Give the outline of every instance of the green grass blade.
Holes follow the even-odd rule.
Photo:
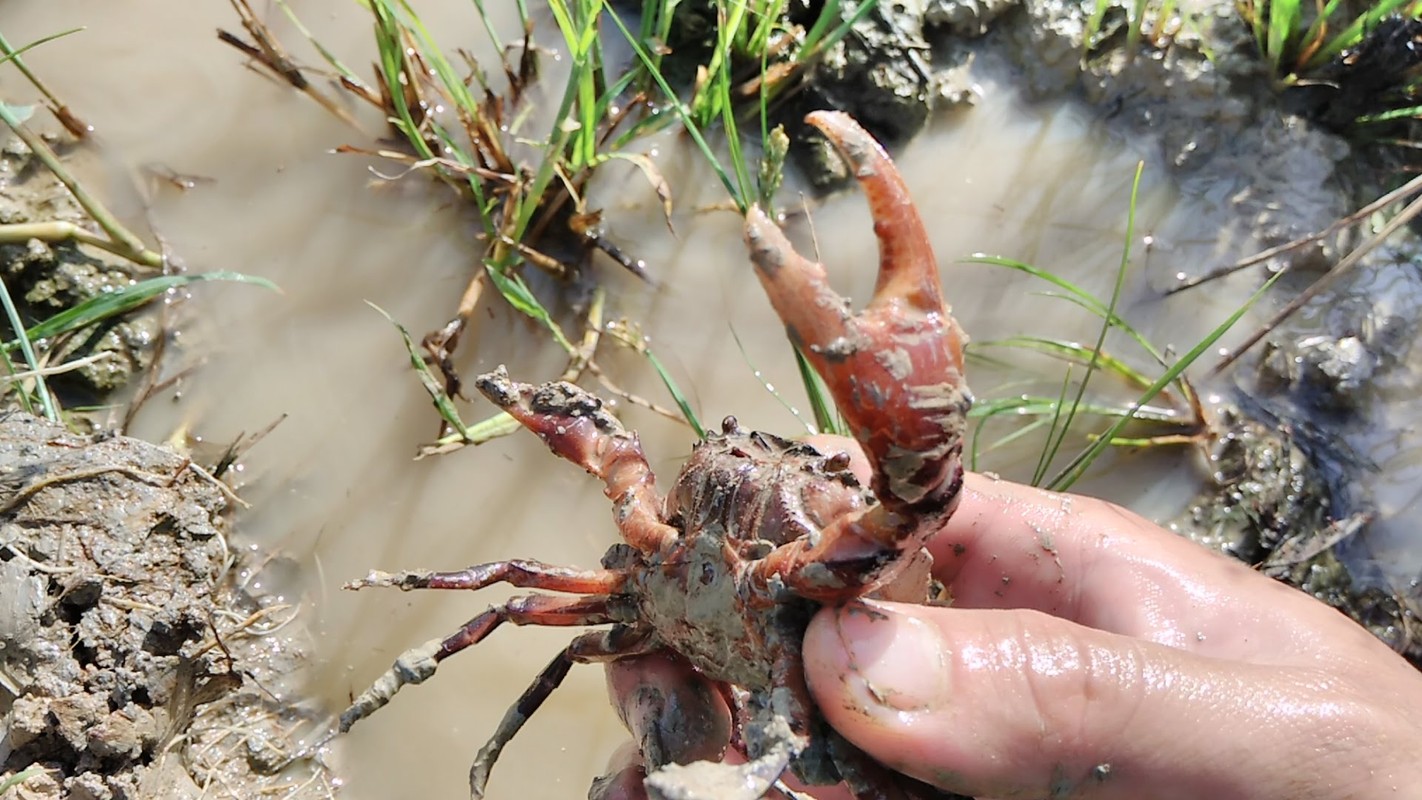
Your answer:
[[[1361,124],[1384,122],[1400,119],[1422,117],[1422,105],[1405,107],[1375,114],[1360,116],[1355,121]]]
[[[468,441],[474,440],[472,433],[462,420],[452,400],[445,391],[443,384],[431,371],[406,328],[398,322],[383,308],[367,300],[366,304],[379,313],[396,328],[402,338],[412,366],[426,392],[430,397],[440,416],[456,430],[462,438]]]
[[[473,0],[478,15],[484,27],[487,36],[495,52],[503,53],[505,49],[502,41],[493,25],[490,15],[486,12],[484,0]],[[520,4],[522,13],[521,20],[527,19],[526,8],[522,8],[522,0]]]
[[[0,347],[0,364],[3,364],[6,374],[14,385],[18,371],[5,348]],[[21,388],[16,394],[17,399],[22,409],[27,413],[33,414],[34,412],[29,394]],[[0,285],[0,291],[5,291],[3,285]]]
[[[1050,424],[1048,430],[1046,444],[1039,455],[1030,483],[1034,486],[1039,486],[1070,429],[1071,420],[1075,413],[1075,405],[1080,405],[1080,394],[1072,408],[1067,409],[1067,398],[1070,392],[1072,371],[1069,367],[1063,374],[1062,383],[1058,396],[1051,404]],[[1064,416],[1068,422],[1062,424]]]
[[[35,376],[36,387],[46,419],[58,422],[58,411],[49,392],[32,345],[32,337],[26,333],[17,308],[14,303],[5,280],[0,276],[0,303],[3,303],[5,314],[28,366]],[[7,354],[6,362],[12,376],[15,371]],[[20,395],[25,395],[21,390]],[[27,400],[24,404],[28,406]]]
[[[819,374],[815,371],[797,347],[795,351],[797,365],[817,427],[822,432],[849,436],[850,432],[841,420],[828,388]]]
[[[1045,337],[1022,335],[981,342],[979,346],[1028,349],[1085,366],[1095,360],[1099,368],[1117,375],[1126,381],[1141,388],[1151,385],[1153,379],[1114,356],[1102,351],[1097,351],[1075,342]]]
[[[1111,5],[1110,0],[1095,0],[1093,9],[1086,23],[1083,41],[1083,59],[1097,43],[1101,34],[1101,27],[1105,14]]]
[[[1323,6],[1315,16],[1312,23],[1299,39],[1301,46],[1305,48],[1318,41],[1322,38],[1325,26],[1329,24],[1343,0],[1328,0],[1327,4]],[[1312,63],[1311,57],[1308,63]]]
[[[689,108],[680,99],[661,74],[651,67],[652,60],[640,43],[634,37],[618,13],[610,7],[605,10],[605,16],[613,21],[638,59],[647,69],[650,76],[662,92],[666,101],[684,125],[688,134],[716,173],[742,214],[749,208],[749,200],[739,192],[736,186],[697,126]]]
[[[763,388],[810,433],[814,433],[819,430],[815,423],[806,421],[799,410],[788,401],[784,397],[772,384],[765,379],[763,374],[749,356],[741,339],[733,327],[731,333],[741,355],[742,359],[751,370],[756,380],[760,382]]]
[[[982,254],[975,254],[960,263],[977,263],[1004,267],[1028,274],[1064,289],[1066,293],[1062,298],[1077,304],[1091,313],[1106,321],[1112,326],[1128,336],[1156,361],[1164,366],[1167,362],[1163,354],[1148,339],[1125,320],[1112,312],[1108,306],[1092,295],[1069,281],[1044,269],[1012,259]]]
[[[497,289],[510,305],[520,312],[533,319],[548,329],[560,346],[569,354],[576,354],[576,350],[546,309],[537,299],[519,276],[486,264],[486,272]]]
[[[33,84],[42,85],[20,57],[24,53],[55,40],[83,31],[83,26],[45,36],[14,49],[4,37],[0,34],[0,54],[4,54],[0,60],[0,64],[13,61],[17,69]]]
[[[277,4],[288,20],[322,57],[337,73],[359,85],[365,85],[358,75],[346,65],[331,51],[322,44],[304,24],[286,0],[278,0]]]
[[[1034,476],[1034,486],[1044,476],[1046,467],[1052,463],[1074,420],[1077,406],[1081,404],[1091,380],[1098,368],[1105,339],[1112,327],[1110,320],[1117,316],[1115,310],[1123,293],[1133,240],[1140,184],[1144,169],[1144,162],[1138,162],[1133,180],[1128,209],[1125,240],[1111,297],[1106,307],[1104,317],[1092,355],[1091,361],[1086,365],[1086,372],[1079,384],[1071,408],[1067,410],[1064,424],[1058,427],[1054,420],[1053,427],[1054,437],[1050,436],[1042,458],[1040,474]]]
[[[202,274],[162,276],[146,279],[116,291],[104,293],[57,314],[31,327],[26,334],[31,341],[49,338],[94,324],[140,307],[171,289],[202,282],[220,281],[249,284],[280,292],[276,284],[264,278],[227,271],[215,271]],[[19,343],[13,340],[4,344],[8,349]]]
[[[583,127],[572,115],[583,91],[582,76],[591,66],[586,48],[589,30],[594,37],[596,33],[595,22],[582,18],[568,7],[566,0],[551,0],[548,4],[569,51],[570,77],[554,119],[542,160],[518,208],[512,238],[520,241],[526,232],[545,190],[553,179],[560,159],[567,151],[569,140],[575,131]]]
[[[707,434],[705,429],[691,405],[688,399],[680,390],[678,385],[658,357],[648,348],[644,348],[644,352],[649,362],[660,378],[684,418],[692,428],[699,439],[705,439]]]
[[[1285,53],[1290,37],[1295,31],[1298,12],[1298,0],[1269,0],[1265,53],[1268,60],[1278,68],[1283,64]]]
[[[1395,13],[1412,0],[1376,0],[1365,12],[1354,19],[1349,25],[1333,37],[1310,58],[1307,66],[1311,68],[1319,66],[1332,60],[1344,50],[1358,43],[1366,33],[1388,16]]]
[[[1123,416],[1096,442],[1077,456],[1059,472],[1046,487],[1058,491],[1066,491],[1078,480],[1090,464],[1132,420],[1138,418],[1138,412],[1163,391],[1166,386],[1183,374],[1186,369],[1205,353],[1259,301],[1286,272],[1282,271],[1274,274],[1239,308],[1172,366],[1145,391],[1133,404],[1129,413]]]
[[[3,794],[11,789],[16,787],[33,777],[46,771],[45,767],[41,765],[33,765],[21,771],[0,782],[0,794]]]

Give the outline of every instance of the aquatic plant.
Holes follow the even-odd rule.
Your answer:
[[[1261,54],[1276,75],[1289,83],[1296,82],[1360,43],[1366,35],[1391,16],[1402,13],[1415,14],[1416,0],[1375,0],[1359,3],[1330,0],[1321,5],[1294,0],[1239,0],[1240,12],[1252,31]]]
[[[406,148],[340,147],[341,151],[377,156],[445,183],[469,200],[483,230],[482,269],[471,278],[453,318],[418,343],[404,332],[415,367],[445,421],[445,430],[425,452],[441,452],[513,429],[503,416],[473,426],[460,419],[452,400],[462,389],[450,358],[487,285],[513,309],[535,320],[567,355],[566,380],[590,371],[610,391],[640,405],[655,406],[616,387],[596,365],[594,354],[602,332],[600,295],[581,320],[582,336],[570,336],[523,276],[527,266],[545,271],[556,281],[571,278],[594,250],[602,252],[644,278],[644,265],[603,235],[600,210],[589,206],[585,190],[596,169],[615,161],[633,164],[658,194],[669,225],[673,198],[655,163],[629,146],[636,140],[674,123],[682,127],[710,163],[735,206],[743,212],[753,200],[769,201],[777,185],[783,148],[777,149],[766,119],[769,106],[874,3],[862,3],[846,20],[836,2],[829,2],[808,30],[787,21],[788,0],[723,1],[695,6],[662,0],[644,0],[635,32],[605,0],[553,0],[548,6],[567,68],[553,86],[539,68],[534,22],[525,3],[516,4],[523,40],[507,44],[489,22],[481,0],[473,4],[497,63],[484,64],[462,48],[450,55],[406,0],[373,0],[362,5],[371,13],[377,54],[375,79],[369,83],[314,37],[285,3],[279,6],[323,58],[346,93],[379,110]],[[232,0],[248,37],[222,31],[218,36],[358,130],[360,126],[343,102],[312,82],[245,0]],[[666,46],[692,12],[710,15],[708,47],[671,55]],[[759,116],[761,138],[770,142],[768,168],[753,172],[742,143],[741,123],[748,116]],[[558,98],[552,115],[536,106],[530,90],[537,83]],[[702,132],[719,123],[728,155],[724,164]],[[629,322],[614,340],[652,356]],[[684,416],[700,429],[683,397],[667,383]],[[688,73],[689,80],[674,83],[673,73]],[[632,57],[613,57],[613,46]]]

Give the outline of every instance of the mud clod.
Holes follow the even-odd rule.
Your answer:
[[[21,305],[21,312],[31,324],[76,306],[92,298],[126,287],[141,277],[131,263],[118,256],[70,241],[49,243],[34,237],[22,242],[0,243],[0,272]],[[54,376],[57,390],[72,392],[84,402],[122,387],[151,364],[160,329],[156,318],[130,314],[123,319],[92,327],[62,341],[51,356],[54,363],[103,354],[80,369]],[[32,159],[29,150],[17,140],[10,140],[0,151],[0,223],[10,224],[62,222],[85,228],[94,227],[85,213],[55,176]]]
[[[249,635],[243,623],[263,601],[239,591],[232,580],[234,559],[223,534],[228,497],[223,487],[178,455],[135,439],[81,437],[28,415],[12,413],[0,418],[0,711],[4,711],[0,780],[38,763],[49,771],[24,783],[25,797],[112,798],[184,796],[174,764],[194,787],[219,779],[238,796],[258,796],[264,787],[297,786],[320,770],[305,763],[284,777],[265,775],[294,754],[286,732],[302,723],[302,714],[262,691],[282,686],[274,676],[290,665],[275,664],[263,653],[269,644]],[[253,767],[243,748],[253,741],[268,742],[283,755]]]

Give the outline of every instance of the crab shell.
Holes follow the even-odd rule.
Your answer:
[[[780,581],[771,580],[768,593],[753,574],[753,565],[784,544],[801,539],[813,548],[827,524],[875,505],[875,498],[850,471],[846,453],[824,454],[811,445],[740,427],[734,417],[725,419],[720,433],[712,433],[695,447],[666,498],[664,521],[681,531],[680,547],[666,554],[653,555],[631,573],[641,621],[655,628],[657,639],[683,655],[708,677],[753,691],[771,687],[773,654],[786,647],[798,649],[808,618],[820,604],[800,598]],[[897,576],[888,590],[890,596],[922,603],[930,597],[931,556],[921,549],[910,555],[911,569]],[[630,569],[640,557],[627,545],[618,545],[604,559],[605,568]]]

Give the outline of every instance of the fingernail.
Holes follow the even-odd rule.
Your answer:
[[[863,690],[866,708],[875,705],[895,711],[917,711],[942,707],[949,699],[950,671],[948,646],[934,626],[915,617],[903,614],[884,604],[861,601],[847,605],[839,610],[836,621],[848,663],[845,678],[852,688]]]

